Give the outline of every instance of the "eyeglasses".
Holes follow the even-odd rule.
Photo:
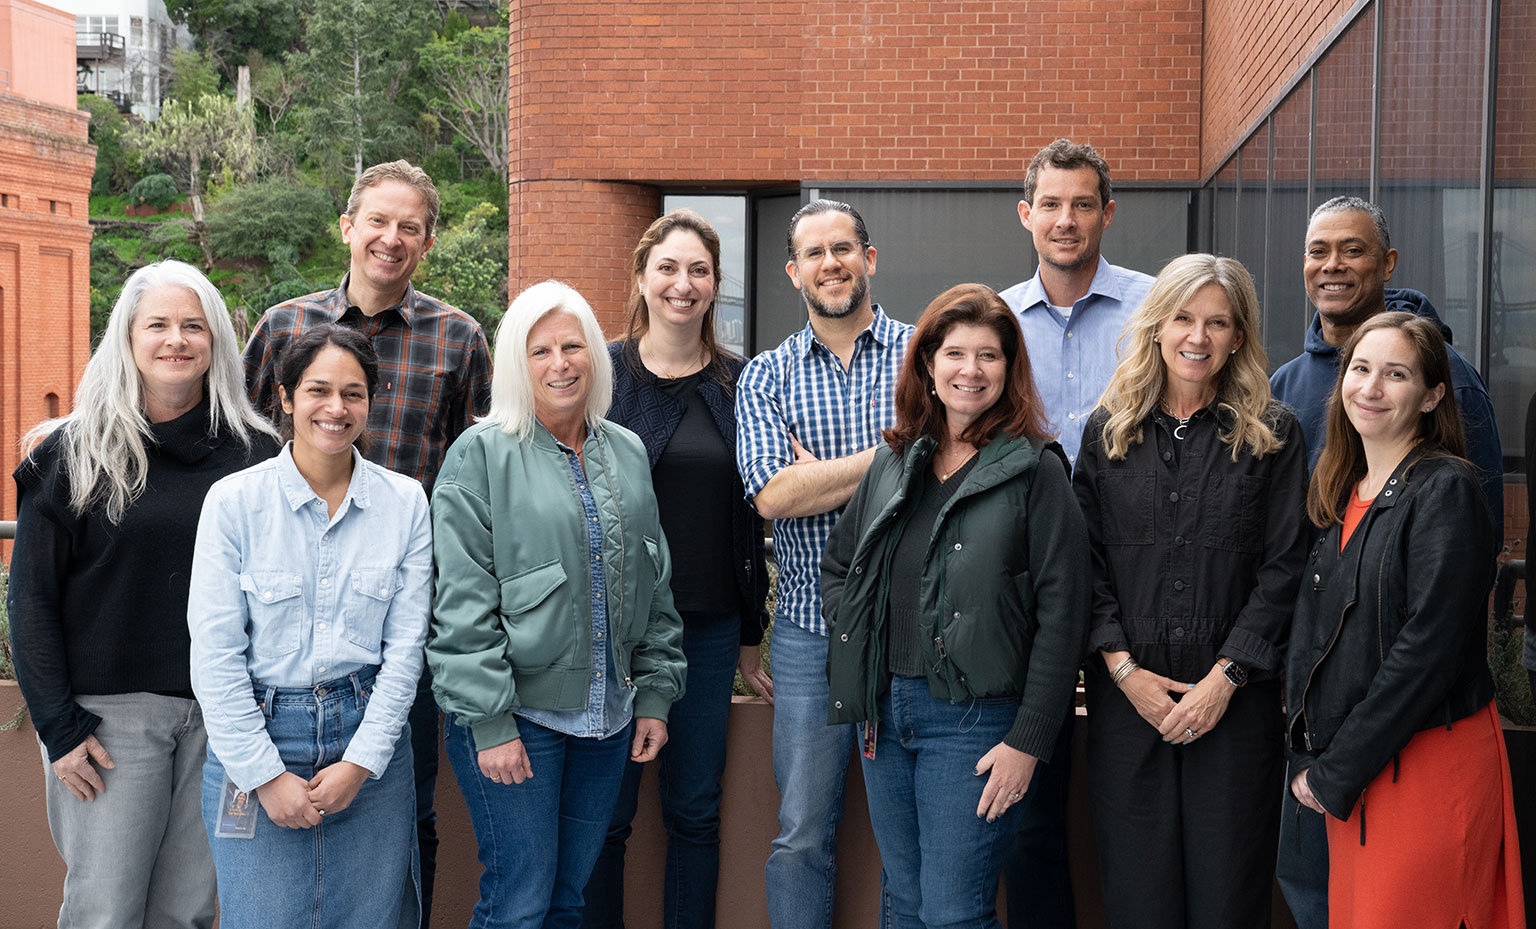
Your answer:
[[[852,256],[856,251],[860,251],[863,245],[856,240],[842,240],[826,246],[820,245],[809,246],[796,250],[795,255],[796,261],[803,263],[817,263],[823,260],[829,251],[837,260],[842,261]]]

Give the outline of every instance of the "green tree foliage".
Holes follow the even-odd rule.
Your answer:
[[[178,175],[192,205],[194,218],[200,225],[205,217],[203,198],[210,170],[221,169],[241,179],[248,176],[256,163],[256,148],[249,110],[239,108],[233,99],[221,95],[205,94],[193,101],[177,100],[162,109],[159,120],[144,125],[132,138],[142,153]]]
[[[221,195],[208,211],[207,228],[210,247],[222,258],[264,261],[273,265],[293,266],[318,243],[336,222],[338,211],[330,196],[321,190],[283,180],[272,179],[233,187]]]
[[[344,163],[349,162],[354,179],[368,164],[401,157],[412,136],[413,114],[404,95],[416,63],[418,50],[430,40],[436,24],[433,5],[413,0],[316,0],[304,21],[304,53],[287,58],[288,66],[299,66],[308,78],[308,92],[303,96],[311,139],[333,140]]]
[[[163,210],[171,205],[180,196],[173,179],[169,174],[157,173],[148,175],[133,185],[129,193],[132,203],[139,206],[148,205]]]
[[[493,203],[483,202],[472,208],[453,226],[441,232],[416,275],[417,283],[421,290],[446,301],[472,314],[489,332],[504,313],[508,296],[508,236],[503,210]]]
[[[173,99],[191,101],[210,94],[216,94],[219,89],[219,75],[209,55],[176,47],[170,54],[170,74],[167,91],[167,96]]]
[[[420,66],[428,78],[430,88],[426,103],[427,110],[471,143],[496,172],[506,178],[508,169],[508,29],[504,26],[458,29],[452,23],[444,29],[444,37],[434,39],[421,49]]]
[[[210,57],[227,80],[233,81],[236,69],[252,49],[271,59],[280,58],[298,43],[302,35],[302,17],[312,5],[311,0],[165,0],[166,11],[174,21],[186,25],[195,38],[199,49]]]
[[[130,188],[138,173],[140,161],[138,154],[125,148],[124,137],[130,127],[128,121],[112,102],[95,94],[86,94],[78,97],[78,107],[91,115],[87,138],[97,149],[96,166],[92,181],[91,195],[121,194]]]

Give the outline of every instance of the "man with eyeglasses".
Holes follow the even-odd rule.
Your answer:
[[[765,873],[770,922],[774,929],[826,929],[831,926],[837,826],[842,818],[843,783],[855,739],[853,726],[828,726],[827,629],[822,616],[818,569],[828,534],[873,458],[882,430],[894,424],[894,384],[913,328],[888,318],[868,294],[877,259],[861,216],[847,203],[816,199],[800,209],[789,223],[787,273],[807,304],[808,326],[748,362],[736,390],[737,460],[747,495],[763,517],[774,520],[774,552],[778,567],[777,598],[770,656],[774,682],[773,774],[781,795],[779,836],[774,840]]]
[[[1044,410],[1070,461],[1075,464],[1084,426],[1117,364],[1117,342],[1123,327],[1150,289],[1153,279],[1145,274],[1109,264],[1100,254],[1101,237],[1113,220],[1115,209],[1107,162],[1089,145],[1058,139],[1037,153],[1028,166],[1018,216],[1030,234],[1040,262],[1034,277],[1000,293],[1018,316]],[[1066,845],[1065,815],[1075,709],[1061,728],[1051,762],[1039,765],[1029,788],[1020,831],[1004,869],[1009,929],[1066,929],[1076,925]]]

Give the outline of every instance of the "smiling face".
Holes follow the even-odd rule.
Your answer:
[[[138,304],[130,333],[132,355],[145,391],[153,397],[180,398],[192,403],[200,401],[203,393],[203,382],[212,359],[212,340],[209,324],[200,301],[192,291],[173,285],[162,285],[146,292]]]
[[[1114,201],[1104,204],[1101,199],[1098,173],[1091,167],[1064,169],[1046,165],[1040,169],[1032,203],[1021,201],[1018,207],[1021,222],[1032,234],[1034,246],[1042,262],[1064,271],[1078,271],[1098,264],[1103,233],[1112,222],[1115,209]]]
[[[390,179],[363,191],[358,200],[355,216],[341,216],[340,225],[343,240],[350,248],[352,281],[362,284],[381,295],[387,295],[396,300],[403,294],[411,276],[433,242],[426,232],[428,205],[420,192],[401,181]]]
[[[1008,372],[1008,362],[998,336],[990,327],[956,324],[946,333],[928,366],[937,398],[945,409],[946,420],[953,433],[964,429],[994,406],[1002,395]]]
[[[281,385],[279,391],[283,411],[291,417],[296,458],[302,458],[311,453],[327,456],[351,453],[351,446],[365,429],[370,405],[365,371],[353,354],[335,345],[327,345],[321,349],[300,376],[291,397]]]
[[[1210,394],[1215,388],[1215,379],[1230,357],[1243,343],[1243,335],[1237,328],[1235,315],[1225,293],[1219,285],[1208,284],[1199,289],[1183,307],[1173,313],[1159,329],[1158,338],[1161,355],[1166,369],[1170,391],[1198,396]]]
[[[829,211],[804,216],[799,222],[794,235],[795,256],[785,267],[796,289],[800,290],[812,315],[830,319],[842,318],[870,308],[868,279],[876,272],[876,249],[860,245],[852,217],[841,211]],[[813,257],[805,257],[809,248],[822,253]]]
[[[538,320],[529,332],[527,347],[529,370],[533,391],[535,417],[553,433],[560,435],[584,417],[587,399],[591,387],[592,359],[580,321],[572,314],[561,311],[551,311]]]
[[[1364,442],[1388,445],[1411,441],[1418,436],[1422,415],[1433,410],[1444,396],[1445,384],[1426,386],[1413,344],[1407,336],[1395,329],[1381,329],[1368,332],[1359,340],[1345,370],[1340,386],[1340,394],[1346,415]]]
[[[1391,278],[1397,259],[1396,249],[1383,249],[1374,223],[1369,214],[1359,210],[1342,210],[1318,215],[1307,231],[1304,258],[1304,282],[1308,296],[1327,326],[1342,329],[1344,338],[1362,323],[1385,308],[1384,285]]]
[[[636,282],[646,303],[649,325],[697,329],[715,297],[714,265],[704,242],[696,232],[685,228],[676,228],[651,248],[646,260],[646,267]]]

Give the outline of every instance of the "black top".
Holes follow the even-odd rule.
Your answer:
[[[730,576],[735,586],[741,645],[759,645],[769,619],[765,606],[768,585],[762,517],[747,502],[741,480],[734,467],[736,428],[734,409],[734,387],[746,363],[741,357],[722,352],[718,359],[725,369],[724,380],[706,375],[695,382],[696,389],[690,398],[699,398],[733,457],[729,476],[733,483],[728,513],[730,529]],[[645,446],[651,468],[655,468],[683,417],[683,403],[659,388],[660,380],[640,363],[636,342],[609,342],[608,350],[613,366],[613,394],[608,419],[634,432]]]
[[[682,417],[653,468],[652,476],[663,527],[673,560],[672,592],[678,612],[731,612],[736,609],[737,595],[731,552],[731,509],[736,473],[733,451],[721,436],[707,407],[696,391],[707,372],[700,372],[677,379],[657,379],[657,388],[683,405]]]
[[[1297,419],[1283,406],[1272,402],[1267,416],[1284,447],[1260,459],[1242,450],[1235,461],[1220,435],[1230,414],[1222,411],[1218,400],[1193,414],[1180,440],[1173,435],[1179,421],[1157,411],[1142,424],[1143,440],[1130,446],[1124,460],[1109,460],[1102,440],[1107,411],[1096,409],[1086,428],[1072,480],[1087,523],[1092,550],[1094,595],[1088,645],[1090,652],[1128,650],[1141,666],[1179,681],[1199,681],[1221,656],[1238,662],[1251,672],[1251,681],[1272,681],[1279,675],[1309,533],[1305,525],[1306,450]]]
[[[924,468],[922,491],[910,510],[911,514],[900,526],[898,540],[892,554],[887,633],[887,669],[893,674],[923,677],[929,670],[924,658],[925,636],[921,627],[921,585],[928,549],[941,509],[963,482],[979,457],[974,455],[942,482],[929,466]]]
[[[216,480],[276,454],[277,440],[262,434],[253,435],[250,449],[229,434],[210,435],[207,401],[175,420],[151,425],[146,486],[117,525],[110,524],[100,506],[79,517],[69,507],[70,488],[58,432],[44,441],[16,470],[18,526],[11,565],[8,604],[16,674],[33,721],[52,761],[68,753],[95,729],[100,719],[77,705],[73,696],[149,692],[191,697],[187,612],[188,584],[197,526],[205,494]]]

